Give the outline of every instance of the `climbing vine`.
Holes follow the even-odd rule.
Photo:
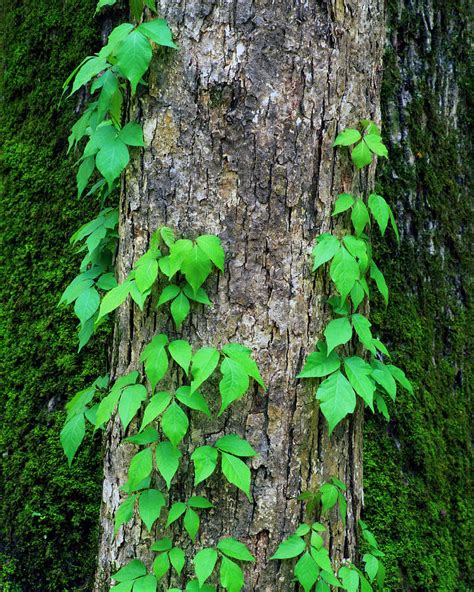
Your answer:
[[[255,560],[245,544],[231,537],[221,538],[215,546],[201,548],[190,557],[178,543],[177,526],[194,544],[206,512],[215,506],[202,494],[201,485],[219,470],[227,482],[251,498],[251,473],[246,461],[257,454],[248,441],[233,433],[204,442],[190,454],[185,444],[192,416],[197,413],[204,419],[216,418],[247,393],[253,381],[264,390],[264,382],[249,349],[238,343],[195,349],[189,341],[159,333],[141,350],[140,368],[110,383],[109,375],[97,378],[91,386],[77,393],[66,406],[67,416],[60,437],[67,458],[71,464],[90,424],[92,431],[103,430],[117,411],[124,435],[123,442],[136,447],[129,466],[127,482],[122,485],[123,500],[115,515],[115,534],[137,514],[150,533],[159,525],[160,538],[149,546],[156,555],[150,572],[140,559],[133,559],[113,575],[115,592],[154,592],[165,578],[179,581],[192,570],[195,576],[183,583],[187,592],[216,592],[216,581],[228,592],[240,592],[244,584],[244,564]],[[130,10],[134,23],[122,23],[111,31],[106,44],[96,55],[86,58],[63,84],[70,96],[87,87],[90,101],[69,136],[69,150],[83,149],[77,161],[77,195],[97,196],[101,209],[96,218],[82,226],[70,239],[83,255],[79,274],[63,292],[60,304],[72,305],[79,322],[79,349],[85,346],[95,331],[129,296],[142,311],[148,299],[165,318],[167,309],[178,332],[193,306],[212,304],[203,285],[212,273],[224,273],[225,254],[218,236],[204,234],[195,238],[176,238],[173,230],[164,226],[152,233],[149,248],[135,263],[125,279],[118,284],[112,271],[117,242],[118,211],[114,206],[120,179],[130,160],[130,151],[145,146],[142,129],[136,121],[124,122],[124,103],[144,82],[153,54],[153,43],[177,50],[167,23],[162,18],[142,19],[157,11],[153,0],[130,0]],[[387,396],[395,401],[398,383],[411,392],[413,388],[401,369],[384,362],[390,352],[373,334],[366,313],[370,292],[369,281],[373,281],[387,303],[388,289],[383,275],[373,259],[369,231],[372,216],[384,236],[389,222],[398,240],[398,232],[392,210],[382,196],[370,194],[367,200],[344,193],[336,199],[333,216],[350,216],[354,234],[338,227],[337,233],[320,235],[313,251],[313,272],[327,263],[336,293],[328,299],[334,318],[328,323],[314,353],[309,355],[297,379],[324,378],[314,394],[329,425],[330,434],[347,415],[354,412],[358,395],[367,407],[388,417]],[[315,492],[304,492],[299,500],[306,503],[306,519],[277,549],[271,560],[297,559],[293,574],[305,591],[325,592],[335,585],[351,592],[372,590],[373,584],[383,587],[384,570],[376,540],[363,521],[358,522],[366,547],[363,570],[348,561],[335,572],[323,537],[327,529],[322,520],[337,506],[340,519],[346,523],[345,484],[334,477]],[[346,129],[337,136],[334,145],[352,147],[350,157],[358,170],[371,163],[373,155],[388,156],[377,126],[364,120],[360,130]],[[177,502],[171,492],[176,477],[191,463],[194,469],[194,488],[190,496]],[[200,390],[218,377],[220,404],[207,400]],[[96,10],[115,4],[115,0],[100,0]]]

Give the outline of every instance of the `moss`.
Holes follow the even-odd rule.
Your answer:
[[[73,469],[68,468],[58,438],[64,418],[63,405],[70,395],[105,369],[104,338],[99,338],[90,350],[78,356],[75,322],[71,311],[56,308],[61,291],[76,273],[78,262],[67,245],[70,234],[91,215],[91,204],[76,200],[72,171],[72,159],[65,158],[68,131],[75,118],[76,101],[66,101],[58,108],[62,82],[81,59],[94,50],[101,37],[93,22],[95,0],[55,2],[48,0],[25,1],[4,7],[2,115],[1,123],[4,151],[2,173],[1,268],[0,287],[3,306],[0,314],[2,339],[0,355],[3,369],[1,404],[1,500],[0,533],[2,557],[0,561],[0,587],[4,590],[66,591],[90,589],[90,581],[94,570],[101,483],[100,441],[89,439],[85,444]]]
[[[466,20],[465,3],[459,2],[434,2],[435,24],[431,32],[431,46],[427,44],[421,14],[404,10],[399,15],[396,1],[391,3],[391,39],[396,48],[388,50],[385,62],[383,93],[383,119],[391,161],[381,169],[378,189],[398,210],[404,238],[399,249],[391,240],[380,242],[375,249],[391,288],[391,302],[386,312],[379,304],[373,312],[374,325],[392,350],[396,365],[403,367],[416,386],[416,399],[401,392],[389,424],[371,416],[366,420],[364,452],[365,515],[387,556],[387,586],[390,590],[471,591],[474,583],[474,565],[470,546],[473,539],[473,506],[471,493],[474,488],[470,420],[472,409],[469,388],[472,376],[467,357],[467,347],[472,337],[466,302],[466,279],[469,275],[469,241],[465,234],[469,225],[468,152],[467,90],[468,78],[462,69]],[[459,117],[457,130],[443,117],[440,107],[442,73],[454,72],[451,88],[456,84],[460,87]]]

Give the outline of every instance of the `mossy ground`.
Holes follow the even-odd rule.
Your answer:
[[[76,118],[77,99],[60,102],[62,82],[83,57],[95,49],[101,37],[93,16],[96,2],[92,0],[55,2],[48,0],[27,0],[4,6],[2,116],[3,154],[1,210],[1,347],[2,373],[0,419],[1,426],[0,589],[7,591],[61,592],[91,589],[90,580],[94,570],[101,485],[100,438],[87,439],[72,469],[68,468],[58,437],[64,418],[64,402],[76,391],[105,370],[106,360],[104,338],[99,338],[88,352],[78,355],[75,323],[72,311],[56,308],[61,291],[77,272],[78,259],[68,245],[69,235],[90,216],[95,206],[76,199],[72,158],[66,158],[68,130]]]
[[[378,419],[368,418],[365,429],[364,462],[365,515],[386,554],[387,589],[438,592],[474,590],[474,568],[472,549],[474,516],[472,494],[474,490],[470,388],[473,368],[469,366],[468,347],[472,340],[472,320],[468,314],[466,294],[469,274],[469,165],[469,122],[468,117],[465,42],[465,2],[434,2],[434,23],[430,49],[426,44],[421,12],[409,9],[398,12],[399,3],[391,2],[390,22],[399,45],[388,50],[385,61],[383,93],[383,119],[391,161],[380,169],[378,189],[398,211],[399,224],[405,229],[400,249],[393,241],[379,241],[376,251],[390,286],[391,301],[386,312],[380,304],[373,312],[372,320],[394,355],[395,363],[404,369],[416,387],[416,398],[411,398],[405,391],[400,394],[388,425]],[[444,117],[440,108],[442,73],[448,70],[454,64],[454,81],[459,85],[458,130],[454,131],[451,119]]]

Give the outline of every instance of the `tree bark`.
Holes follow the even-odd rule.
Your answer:
[[[175,228],[181,237],[192,238],[204,233],[219,234],[226,252],[226,270],[209,289],[215,304],[210,308],[194,308],[181,333],[196,346],[238,342],[252,348],[268,389],[265,394],[255,389],[218,419],[199,423],[192,415],[190,435],[182,449],[184,467],[170,490],[173,501],[183,500],[194,492],[188,453],[228,432],[246,437],[260,454],[252,462],[252,504],[218,474],[196,492],[205,494],[217,507],[203,516],[198,546],[214,544],[222,535],[232,535],[247,543],[258,560],[247,570],[245,591],[286,592],[293,587],[289,562],[268,562],[277,545],[302,520],[302,505],[296,498],[304,489],[316,490],[328,477],[337,476],[348,485],[348,518],[346,528],[334,518],[327,540],[333,559],[354,558],[357,520],[362,502],[361,409],[339,426],[329,440],[327,426],[314,401],[314,385],[301,384],[294,378],[323,328],[330,282],[323,274],[311,275],[309,256],[315,236],[331,228],[330,210],[337,193],[357,190],[373,181],[373,165],[365,179],[353,174],[347,155],[331,149],[337,130],[367,118],[378,122],[381,64],[385,33],[383,0],[283,1],[161,1],[160,14],[169,21],[181,50],[156,58],[146,93],[133,102],[130,115],[143,121],[147,148],[133,163],[123,187],[121,203],[120,244],[116,267],[121,280],[147,248],[152,231],[163,224]],[[113,536],[113,516],[123,496],[119,488],[125,481],[133,447],[120,444],[123,433],[117,418],[107,430],[99,563],[95,590],[106,590],[112,570],[137,556],[151,565],[150,538],[138,517]],[[165,313],[155,311],[154,303],[142,313],[129,302],[117,315],[112,367],[114,378],[139,366],[138,355],[154,334],[164,331],[171,337],[178,337]]]

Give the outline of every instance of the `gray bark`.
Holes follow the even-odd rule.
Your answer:
[[[325,300],[330,290],[328,277],[311,275],[309,256],[315,236],[331,228],[330,210],[338,192],[356,190],[361,178],[353,173],[347,156],[331,149],[338,129],[356,124],[361,117],[378,121],[381,62],[385,30],[383,0],[285,1],[189,1],[161,2],[160,14],[168,19],[181,50],[154,61],[148,92],[132,103],[131,115],[143,121],[148,147],[127,176],[122,193],[118,276],[122,280],[135,261],[147,248],[151,233],[162,224],[176,228],[181,236],[191,238],[207,232],[220,235],[227,255],[226,272],[211,283],[212,309],[194,308],[182,331],[196,346],[240,342],[252,348],[269,391],[253,391],[217,420],[196,423],[193,416],[191,434],[185,445],[190,451],[230,431],[246,437],[260,454],[252,463],[252,504],[218,475],[198,490],[217,505],[210,514],[203,513],[199,545],[214,544],[221,535],[233,535],[247,543],[257,559],[246,575],[246,591],[285,592],[292,588],[289,563],[268,562],[270,555],[302,518],[302,504],[295,499],[304,490],[318,488],[328,477],[337,476],[349,486],[347,528],[334,518],[328,541],[333,558],[353,557],[356,539],[355,527],[362,501],[361,410],[342,423],[329,440],[326,423],[313,399],[314,387],[294,380],[306,355],[312,351],[326,319]],[[99,563],[95,590],[105,590],[112,570],[136,556],[151,564],[148,546],[152,540],[138,518],[113,537],[113,518],[122,496],[118,488],[126,479],[132,447],[121,445],[122,431],[118,420],[112,420],[107,433]],[[150,306],[143,314],[129,302],[117,316],[112,368],[115,377],[139,366],[138,358],[143,346],[160,330],[177,337],[166,316]],[[192,494],[192,469],[186,465],[171,490],[174,502]],[[372,183],[373,166],[364,182]]]

